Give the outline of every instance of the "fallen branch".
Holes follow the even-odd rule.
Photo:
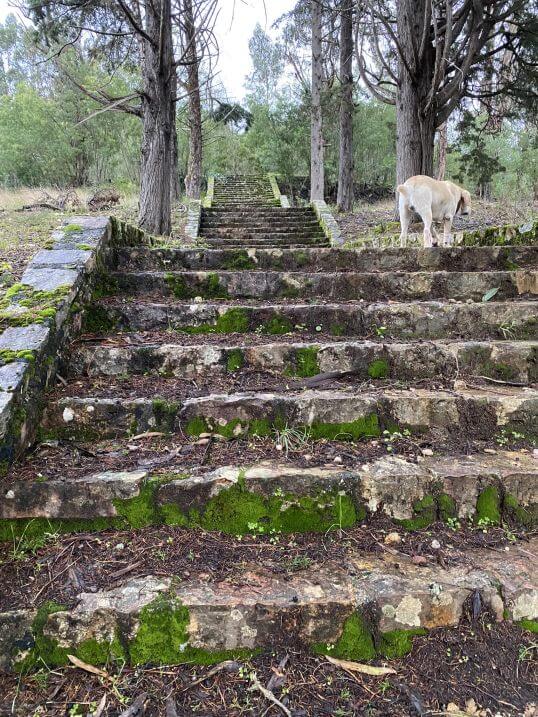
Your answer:
[[[214,667],[205,675],[192,682],[186,687],[181,691],[184,692],[201,683],[210,678],[219,672],[223,670],[230,672],[238,671],[240,666],[236,661],[228,660],[218,664]]]
[[[166,699],[165,706],[165,717],[178,717],[177,709],[175,701],[171,695]]]
[[[106,671],[84,662],[75,656],[68,653],[67,657],[70,662],[75,666],[85,671],[96,675],[108,680],[112,679],[110,675]]]
[[[252,684],[249,690],[251,691],[256,689],[267,699],[280,708],[283,713],[288,717],[292,717],[292,714],[284,704],[277,699],[273,693],[262,685],[256,675],[252,674],[250,677]]]

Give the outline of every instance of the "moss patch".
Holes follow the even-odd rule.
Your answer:
[[[238,250],[233,252],[230,254],[226,254],[223,264],[223,268],[230,270],[244,270],[255,269],[257,265],[254,259],[248,255],[247,250]]]
[[[388,377],[390,371],[388,362],[384,359],[377,359],[371,363],[368,367],[368,375],[373,379],[380,379]]]
[[[409,519],[403,519],[398,521],[400,525],[406,529],[412,531],[422,529],[436,521],[437,517],[437,504],[433,495],[426,495],[421,499],[416,501],[413,505],[413,511],[414,517]]]
[[[226,362],[227,371],[231,373],[235,372],[242,368],[245,360],[242,349],[234,349],[228,352]]]
[[[523,619],[516,624],[524,630],[525,630],[538,635],[538,621],[536,620]]]
[[[413,645],[412,638],[415,636],[426,635],[427,631],[421,628],[406,630],[399,630],[389,631],[381,634],[378,647],[378,653],[388,659],[395,659],[400,658],[411,652]]]
[[[342,423],[325,423],[315,422],[309,427],[310,435],[313,439],[344,440],[357,440],[364,437],[373,437],[381,435],[381,431],[377,414],[370,414],[352,422]]]
[[[341,635],[337,642],[333,645],[329,645],[322,643],[313,646],[314,653],[319,654],[328,654],[336,658],[357,661],[373,660],[377,655],[372,634],[364,618],[358,613],[354,613],[345,621]]]
[[[61,302],[70,292],[70,286],[63,286],[51,291],[38,291],[27,285],[18,283],[11,286],[4,294],[0,302],[0,328],[20,326],[27,326],[34,323],[43,323],[54,318]]]
[[[115,327],[115,322],[105,307],[98,304],[92,304],[84,309],[83,320],[83,331],[85,332],[98,334],[112,331]]]
[[[293,376],[306,377],[314,376],[320,373],[320,370],[318,360],[318,347],[306,347],[295,350],[294,363],[285,369],[285,375]]]
[[[30,362],[35,361],[35,352],[32,350],[21,350],[15,351],[8,349],[0,349],[0,365],[8,364],[20,360],[24,360]]]
[[[131,664],[135,665],[151,663],[165,665],[189,663],[206,665],[213,664],[229,659],[249,659],[255,654],[252,650],[243,649],[211,652],[190,646],[188,630],[190,622],[189,609],[178,599],[169,595],[161,595],[141,610],[139,617],[139,628],[136,635],[130,642],[128,648]]]
[[[266,323],[263,328],[265,332],[271,335],[281,335],[293,332],[293,326],[290,320],[280,315],[276,315]]]
[[[180,404],[176,402],[162,399],[154,399],[152,405],[153,415],[155,419],[155,427],[157,431],[161,431],[171,433],[175,430],[175,421],[180,408]]]
[[[476,509],[476,522],[479,524],[500,525],[501,521],[501,498],[499,489],[495,486],[487,486],[480,494],[477,500]]]

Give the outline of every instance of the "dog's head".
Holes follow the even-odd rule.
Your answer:
[[[470,193],[466,190],[462,189],[461,192],[460,199],[457,206],[457,213],[462,214],[460,215],[466,216],[470,214],[471,206],[470,208],[471,197]]]

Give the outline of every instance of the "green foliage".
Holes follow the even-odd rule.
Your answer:
[[[495,486],[487,486],[480,494],[477,500],[476,511],[476,520],[479,525],[500,525],[501,521],[501,498],[499,489]]]

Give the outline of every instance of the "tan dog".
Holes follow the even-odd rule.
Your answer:
[[[432,231],[440,246],[451,244],[451,234],[453,218],[458,212],[462,215],[468,215],[470,211],[470,193],[449,181],[439,181],[423,175],[418,175],[410,178],[403,184],[397,187],[397,192],[399,199],[399,211],[401,227],[400,243],[402,247],[406,246],[409,225],[412,217],[413,211],[419,214],[424,224],[424,247],[432,247]],[[443,221],[443,239],[440,240],[432,221]]]

